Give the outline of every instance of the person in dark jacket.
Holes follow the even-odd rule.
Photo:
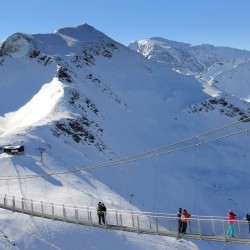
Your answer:
[[[178,212],[177,213],[178,228],[178,232],[179,234],[182,233],[182,222],[181,218],[182,212],[182,208],[179,208]]]
[[[98,214],[99,223],[101,226],[102,212],[102,204],[103,203],[99,202],[97,208],[97,216]]]
[[[250,232],[250,210],[249,213],[246,214],[246,218],[248,222],[249,226],[249,234]]]
[[[101,216],[103,224],[105,224],[106,220],[106,212],[107,210],[105,205],[104,204],[103,202],[101,205]]]

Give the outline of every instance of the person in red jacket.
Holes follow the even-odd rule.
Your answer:
[[[186,234],[187,224],[189,217],[190,219],[190,214],[188,213],[186,209],[185,208],[182,212],[181,218],[182,222],[182,228],[181,233]]]
[[[236,215],[233,211],[233,210],[230,209],[228,212],[228,219],[229,227],[227,231],[227,234],[226,235],[230,237],[235,237],[234,230],[234,224],[236,219]]]

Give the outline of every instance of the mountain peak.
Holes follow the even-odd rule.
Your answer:
[[[45,54],[55,55],[63,55],[72,53],[76,53],[80,51],[83,44],[90,44],[105,40],[108,41],[113,39],[108,37],[103,33],[97,30],[93,27],[85,23],[75,27],[67,27],[61,28],[52,33],[48,34],[35,34],[29,35],[22,33],[15,33],[7,38],[4,42],[0,44],[0,55],[10,55],[16,57],[22,57],[26,55],[32,48]]]
[[[1,45],[1,54],[9,54],[17,56],[15,57],[20,57],[27,53],[30,47],[30,45],[33,39],[32,37],[26,34],[22,33],[14,33],[14,34],[8,37]]]
[[[67,27],[61,28],[55,31],[54,34],[65,37],[70,37],[78,40],[85,41],[90,41],[97,38],[103,37],[107,37],[105,34],[97,30],[93,27],[85,23],[84,24],[74,27]]]
[[[91,30],[95,30],[94,28],[86,23],[79,25],[75,27],[65,27],[57,29],[54,33],[56,34],[60,34],[69,35],[69,33],[75,34],[73,33],[78,32],[80,32],[88,30],[91,31]]]
[[[190,44],[182,42],[175,41],[166,39],[165,38],[157,37],[153,37],[148,40],[152,40],[152,42],[157,43],[161,43],[163,45],[176,48],[180,48],[189,47],[190,45]]]

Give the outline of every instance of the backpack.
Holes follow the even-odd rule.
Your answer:
[[[102,208],[101,204],[98,204],[97,211],[98,216],[99,215],[102,214]]]
[[[246,218],[248,222],[249,221],[250,223],[250,215],[248,214],[246,214]]]

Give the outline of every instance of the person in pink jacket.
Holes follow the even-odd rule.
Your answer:
[[[233,210],[230,209],[228,213],[228,217],[229,227],[227,231],[227,236],[231,237],[235,237],[234,228],[234,224],[236,219],[236,215],[233,211]]]

